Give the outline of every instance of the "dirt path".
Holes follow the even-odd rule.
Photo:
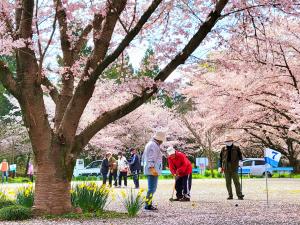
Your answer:
[[[80,221],[68,220],[53,221],[37,220],[33,220],[20,223],[1,223],[6,225],[21,224],[84,224],[88,225],[93,224],[129,224],[133,225],[138,224],[174,224],[178,225],[185,224],[223,224],[221,225],[244,224],[250,225],[257,224],[269,224],[300,225],[300,179],[285,179],[269,179],[269,206],[266,205],[265,179],[247,179],[243,180],[243,190],[245,197],[245,201],[234,200],[228,201],[225,187],[225,183],[223,179],[193,180],[192,195],[192,202],[185,203],[175,202],[172,203],[168,200],[171,196],[173,184],[173,180],[159,180],[159,185],[158,190],[155,196],[154,203],[159,208],[158,212],[149,212],[142,210],[139,216],[133,219],[113,220],[100,220],[100,219]],[[107,208],[112,210],[123,211],[121,203],[118,200],[111,203]],[[146,188],[146,182],[142,181],[142,187]],[[117,194],[121,189],[116,189]],[[130,185],[133,182],[129,181]]]

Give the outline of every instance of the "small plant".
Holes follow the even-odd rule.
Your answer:
[[[79,177],[75,177],[71,180],[76,181],[95,181],[99,180],[97,176],[77,176]]]
[[[0,199],[0,209],[1,209],[5,207],[15,205],[15,202],[7,199]]]
[[[20,188],[18,191],[16,199],[17,204],[19,204],[25,207],[27,207],[31,208],[33,206],[34,198],[34,191],[31,183],[29,186]]]
[[[30,179],[26,177],[17,177],[13,178],[9,177],[8,180],[9,183],[30,183]]]
[[[14,206],[10,206],[0,209],[0,220],[23,220],[30,219],[32,216],[32,212],[29,208],[18,205],[12,205]]]
[[[142,189],[140,189],[138,193],[134,192],[132,188],[131,188],[127,195],[125,191],[121,191],[122,200],[121,200],[128,213],[129,218],[130,217],[133,217],[137,215],[140,210],[145,202],[146,198],[143,195],[144,190]]]
[[[210,177],[211,175],[211,171],[209,170],[205,170],[204,175],[206,177]]]
[[[7,197],[6,193],[1,190],[0,191],[0,209],[8,206],[15,205],[15,202],[7,198]]]
[[[217,173],[216,176],[218,178],[222,178],[222,173]]]
[[[80,207],[83,211],[84,212],[88,212],[103,211],[104,208],[107,204],[108,199],[109,195],[109,190],[107,187],[103,186],[99,187],[93,182],[89,183],[84,183],[76,185],[71,191],[71,201],[73,206],[76,207]]]

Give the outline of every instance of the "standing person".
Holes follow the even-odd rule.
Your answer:
[[[6,178],[6,182],[8,182],[8,173],[9,167],[8,163],[6,159],[3,159],[2,163],[1,164],[2,181],[3,184],[4,182],[4,177]]]
[[[241,151],[239,147],[234,145],[233,143],[234,141],[232,137],[228,136],[227,136],[224,143],[225,145],[222,149],[220,155],[220,162],[221,168],[219,168],[219,170],[224,171],[225,175],[226,185],[227,190],[229,195],[227,199],[229,200],[233,199],[232,186],[232,179],[233,181],[235,186],[236,194],[237,195],[239,200],[243,200],[244,195],[242,194],[241,189],[241,185],[240,185],[238,173],[239,161],[243,159]]]
[[[110,157],[111,153],[109,152],[108,151],[105,155],[105,157],[102,162],[101,167],[101,171],[100,171],[102,175],[103,181],[103,185],[106,185],[108,172],[109,172],[109,163],[108,158]]]
[[[31,182],[33,183],[34,168],[32,162],[29,162],[27,174],[28,175]]]
[[[141,168],[140,167],[140,160],[138,155],[137,154],[136,150],[133,148],[130,149],[131,155],[131,156],[129,164],[131,173],[133,176],[133,181],[136,189],[139,189],[139,173]]]
[[[160,131],[155,134],[151,140],[146,144],[143,156],[144,173],[147,177],[148,185],[148,189],[146,198],[146,202],[145,209],[148,210],[157,210],[157,208],[152,205],[152,202],[153,196],[157,188],[158,181],[158,177],[161,173],[162,167],[162,154],[160,149],[160,145],[162,144],[165,139],[166,134]]]
[[[114,185],[116,188],[117,184],[117,168],[118,168],[117,164],[117,160],[113,157],[111,153],[110,152],[108,157],[109,169],[109,186],[112,187],[112,179],[114,179]]]
[[[175,179],[176,199],[173,199],[173,201],[190,201],[190,193],[192,182],[192,165],[185,154],[181,152],[176,150],[172,147],[169,147],[167,150],[168,158],[168,162],[169,168],[172,174],[175,175]]]
[[[119,184],[118,182],[119,187],[121,187],[122,179],[123,177],[124,179],[124,186],[127,187],[127,175],[129,167],[128,164],[127,159],[123,156],[122,152],[119,152],[118,155],[118,169],[119,173],[118,180]]]

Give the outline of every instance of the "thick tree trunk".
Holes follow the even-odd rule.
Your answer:
[[[25,171],[24,176],[27,176],[29,164],[31,157],[31,153],[28,153],[28,157],[27,158]]]
[[[294,168],[294,171],[292,172],[296,173],[300,173],[300,160],[295,159],[297,158],[292,157],[288,157],[290,164],[290,166]]]
[[[209,166],[211,173],[211,177],[214,178],[215,178],[214,169],[214,164],[212,156],[211,158],[211,153],[209,153]],[[210,149],[209,151],[211,151]]]
[[[71,198],[70,194],[71,186],[71,176],[73,175],[67,172],[72,170],[72,165],[65,165],[65,157],[62,155],[64,151],[63,146],[52,146],[48,154],[43,154],[43,159],[41,159],[41,156],[38,156],[39,160],[37,160],[37,177],[35,185],[35,192],[34,211],[37,215],[46,214],[63,214],[68,213],[73,211],[71,203]]]
[[[53,167],[52,163],[45,163],[43,166],[39,165],[38,169],[36,182],[35,187],[35,193],[34,210],[38,215],[43,214],[62,214],[71,212],[72,208],[70,199],[70,191],[71,183],[67,179],[63,179],[60,175],[52,171]]]

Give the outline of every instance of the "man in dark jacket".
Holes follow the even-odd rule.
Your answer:
[[[103,179],[103,185],[106,185],[107,177],[109,170],[109,164],[108,159],[111,155],[111,153],[109,152],[107,152],[104,159],[103,160],[101,166],[101,172]]]
[[[224,171],[225,175],[226,185],[229,197],[226,199],[230,200],[233,199],[232,186],[232,180],[233,180],[238,198],[239,200],[243,200],[244,195],[242,194],[241,189],[241,185],[240,185],[238,173],[239,161],[243,159],[241,151],[239,147],[234,145],[233,143],[234,141],[232,137],[228,136],[227,136],[225,141],[224,144],[227,145],[223,147],[220,154],[220,162],[221,168],[218,168],[222,171]]]
[[[133,180],[135,185],[135,188],[138,189],[139,187],[139,178],[140,164],[140,160],[138,155],[137,154],[135,149],[133,148],[130,149],[131,155],[131,157],[129,162],[130,168],[130,170],[133,176]]]
[[[192,167],[191,163],[188,159],[185,154],[179,151],[176,151],[173,147],[169,147],[167,150],[168,158],[168,162],[169,168],[172,174],[176,176],[175,178],[176,180],[175,186],[176,192],[176,199],[173,199],[173,201],[190,201],[190,193],[192,181]]]

